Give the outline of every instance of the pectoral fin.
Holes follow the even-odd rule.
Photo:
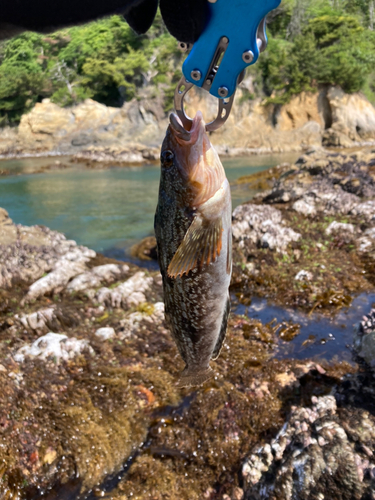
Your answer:
[[[168,276],[175,278],[187,273],[198,266],[200,268],[205,264],[207,265],[215,261],[220,254],[222,246],[222,234],[223,230],[221,217],[212,221],[208,221],[198,215],[193,221],[170,263],[168,269]]]

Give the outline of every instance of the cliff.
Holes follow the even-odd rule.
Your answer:
[[[346,94],[338,87],[329,87],[315,93],[301,93],[284,105],[266,104],[261,98],[250,99],[252,81],[248,79],[243,82],[237,94],[231,115],[225,125],[213,134],[213,142],[222,154],[231,155],[299,151],[318,146],[350,147],[375,143],[375,109],[362,93]],[[0,129],[0,152],[2,156],[46,154],[76,154],[114,158],[121,154],[123,147],[127,151],[136,150],[141,162],[149,155],[143,151],[144,146],[160,147],[168,122],[168,115],[163,111],[164,104],[160,98],[149,95],[146,91],[141,99],[134,99],[120,108],[109,107],[89,99],[74,107],[62,108],[46,99],[36,104],[29,114],[23,115],[19,127]],[[200,109],[208,121],[217,113],[217,100],[199,90],[188,93],[186,100],[188,114],[193,115],[196,110]]]

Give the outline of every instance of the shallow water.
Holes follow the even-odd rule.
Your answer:
[[[69,163],[69,158],[53,158],[15,159],[0,162],[0,169],[6,170],[15,175],[0,178],[0,206],[7,210],[14,222],[26,225],[41,224],[62,232],[69,238],[100,252],[110,252],[119,259],[123,255],[123,251],[137,241],[153,233],[153,221],[157,200],[160,168],[156,165],[92,170]],[[229,181],[233,181],[241,176],[267,169],[280,163],[296,161],[297,154],[289,155],[261,156],[223,160]],[[254,193],[242,186],[233,186],[233,207],[248,200]],[[40,168],[53,164],[57,160],[70,168],[35,174]]]
[[[375,302],[375,293],[363,293],[353,299],[350,307],[342,309],[331,317],[324,316],[317,311],[310,314],[291,308],[284,308],[273,304],[262,298],[254,297],[250,306],[239,305],[233,310],[238,314],[243,314],[260,320],[264,323],[269,323],[275,319],[277,323],[290,322],[300,325],[300,333],[290,342],[280,340],[276,357],[280,359],[292,358],[297,359],[315,358],[321,360],[334,360],[352,362],[353,358],[350,348],[353,341],[353,330],[365,314],[367,314]]]

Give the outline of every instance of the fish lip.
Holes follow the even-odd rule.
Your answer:
[[[179,118],[177,114],[173,113],[170,114],[170,129],[173,135],[181,145],[194,145],[198,139],[201,134],[205,133],[205,124],[202,113],[198,110],[192,122],[190,130],[187,130],[182,123],[181,119]]]

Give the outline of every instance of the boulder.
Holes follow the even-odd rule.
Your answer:
[[[129,266],[125,264],[124,265],[112,264],[104,264],[106,265],[97,266],[75,277],[68,285],[66,289],[69,293],[79,292],[98,287],[104,282],[106,283],[110,283],[124,276],[129,270]]]
[[[369,314],[363,317],[362,321],[355,327],[353,339],[353,345],[354,349],[359,356],[364,359],[367,364],[373,369],[375,366],[375,309],[372,309]]]

